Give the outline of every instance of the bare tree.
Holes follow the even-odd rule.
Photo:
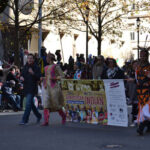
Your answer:
[[[33,27],[37,28],[38,23],[43,20],[43,24],[46,25],[48,24],[49,25],[50,20],[55,20],[58,16],[58,18],[62,16],[69,11],[71,10],[67,9],[64,9],[68,3],[67,0],[64,0],[56,3],[54,0],[54,2],[50,1],[42,0],[42,3],[40,4],[39,5],[38,0],[9,0],[9,3],[7,3],[7,7],[9,8],[11,13],[3,12],[3,15],[7,16],[8,19],[7,22],[5,22],[4,26],[7,28],[12,27],[13,25],[14,29],[14,42],[13,40],[15,59],[15,64],[19,66],[20,66],[20,62],[19,55],[20,43],[24,38],[24,37],[29,35],[30,32]],[[42,7],[43,13],[43,14],[42,18],[39,18],[39,11]],[[21,34],[20,32],[21,30]]]
[[[132,11],[132,5],[134,4],[133,0],[123,1],[125,0],[75,0],[68,6],[74,8],[74,11],[71,11],[65,18],[65,23],[67,28],[74,29],[85,32],[85,26],[88,20],[88,29],[91,35],[93,35],[97,41],[98,48],[97,49],[97,54],[100,55],[102,50],[101,51],[102,41],[107,39],[108,40],[113,44],[114,43],[119,42],[120,45],[124,43],[125,42],[118,40],[121,39],[123,30],[127,27],[127,23],[126,20],[128,17],[128,15],[132,15],[134,11],[135,12],[137,13],[137,9]],[[138,5],[142,6],[142,4],[147,0],[141,0],[142,2]]]

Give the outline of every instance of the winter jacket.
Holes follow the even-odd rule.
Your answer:
[[[41,75],[40,68],[35,63],[31,65],[30,65],[27,63],[23,68],[22,73],[21,71],[21,75],[24,79],[24,83],[23,81],[24,87],[24,93],[25,95],[29,94],[33,94],[33,95],[37,94],[38,90],[38,82],[40,79]],[[33,68],[32,69],[34,73],[32,76],[32,74],[28,72],[29,68]]]

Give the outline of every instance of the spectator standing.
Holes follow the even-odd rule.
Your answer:
[[[68,61],[69,65],[69,70],[73,70],[72,69],[74,66],[74,60],[72,56],[70,56]]]
[[[118,67],[115,59],[111,58],[109,58],[107,63],[108,67],[105,71],[102,77],[102,79],[124,79],[124,74],[123,70],[122,70]]]
[[[37,123],[39,123],[42,117],[42,116],[39,112],[35,105],[34,104],[34,96],[37,94],[38,90],[38,81],[39,81],[41,76],[40,69],[36,63],[35,65],[34,58],[33,54],[28,54],[27,61],[26,65],[22,68],[24,69],[22,70],[20,79],[23,81],[24,81],[24,94],[26,98],[26,105],[25,110],[23,115],[22,120],[20,123],[20,125],[26,125],[24,124],[28,123],[31,110],[32,110],[35,115],[37,118]]]
[[[41,57],[38,62],[38,64],[39,64],[42,76],[44,76],[44,67],[48,65],[46,59],[47,55],[45,46],[44,48],[43,46],[41,49]]]
[[[6,80],[8,74],[10,70],[13,66],[12,64],[9,68],[3,68],[3,66],[0,66],[0,81],[4,83]]]
[[[26,65],[27,62],[28,50],[24,50],[23,63],[23,65]]]
[[[57,57],[57,64],[60,64],[62,58],[60,53],[61,51],[60,50],[56,50],[55,54]]]
[[[132,123],[134,123],[130,126],[134,126],[134,124],[137,118],[138,110],[138,101],[136,89],[137,88],[136,85],[136,81],[135,72],[138,65],[138,61],[136,59],[134,62],[133,60],[131,67],[132,65],[132,68],[127,79],[125,80],[127,80],[126,84],[127,94],[129,98],[130,102],[132,105]]]
[[[93,79],[102,79],[102,77],[104,73],[105,69],[106,71],[106,66],[104,62],[104,58],[102,55],[97,57],[97,62],[94,64],[92,72],[93,76]]]
[[[74,75],[73,79],[81,79],[82,74],[81,65],[79,66],[76,64],[74,64]]]

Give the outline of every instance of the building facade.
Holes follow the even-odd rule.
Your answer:
[[[149,14],[145,11],[144,13],[139,12],[139,13],[133,16],[131,15],[125,17],[125,19],[128,23],[128,27],[123,30],[123,35],[121,40],[125,43],[120,47],[115,43],[110,43],[110,41],[106,39],[102,43],[102,55],[104,55],[104,57],[112,57],[116,59],[118,64],[118,65],[122,66],[124,63],[124,61],[129,61],[133,56],[135,60],[137,57],[138,35],[137,28],[137,24],[136,20],[139,16],[141,21],[141,22],[139,30],[139,46],[143,47],[146,46],[150,46],[150,36],[148,31],[143,31],[142,24],[145,25],[146,23],[148,27],[150,25],[146,22],[148,21],[144,22],[145,17],[149,18]],[[43,36],[42,41],[43,41],[42,45],[46,47],[48,53],[50,50],[50,52],[55,53],[56,50],[60,49],[61,50],[62,58],[63,63],[68,62],[69,57],[72,56],[76,59],[76,55],[77,53],[86,55],[86,34],[85,32],[81,32],[74,30],[68,34],[69,33],[65,34],[61,32],[60,32],[56,29],[54,24],[50,24],[46,25],[43,22],[42,30]],[[20,46],[24,48],[24,49],[28,49],[30,53],[38,53],[38,43],[39,35],[38,24],[35,24],[30,31],[30,34],[29,38],[25,39],[25,43]],[[97,42],[95,38],[91,35],[89,35],[88,40],[89,50],[89,54],[96,56],[97,54]],[[32,18],[30,10],[33,8],[29,8],[24,10],[23,11],[20,18],[24,18],[27,19],[30,17]],[[2,34],[0,34],[0,48],[1,54],[4,53],[3,42],[4,40]],[[7,21],[6,16],[1,14],[1,22]],[[31,0],[36,3],[36,5],[32,7],[37,7],[38,0]],[[7,13],[9,13],[10,17],[12,13],[13,12],[7,9]],[[22,5],[27,1],[21,1]],[[4,48],[7,49],[9,48]]]

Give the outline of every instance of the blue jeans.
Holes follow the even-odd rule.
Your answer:
[[[13,109],[16,110],[20,109],[20,103],[21,99],[19,95],[9,94],[11,95],[5,95],[5,97],[8,101],[8,103],[10,103]]]
[[[41,117],[41,115],[38,110],[34,104],[34,100],[33,97],[34,99],[34,94],[27,94],[26,97],[26,105],[23,117],[22,118],[22,122],[27,123],[28,122],[31,110],[32,110],[36,117],[39,118]]]

